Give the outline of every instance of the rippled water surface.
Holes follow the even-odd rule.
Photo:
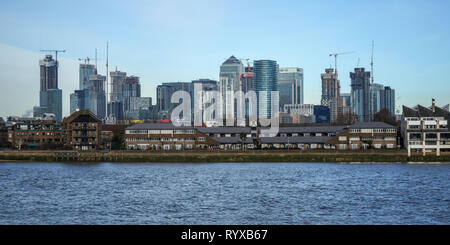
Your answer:
[[[450,224],[450,165],[359,164],[307,163],[224,163],[202,164],[132,164],[106,163],[83,165],[56,163],[0,163],[0,224]]]

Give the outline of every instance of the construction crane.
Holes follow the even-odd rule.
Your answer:
[[[240,59],[241,63],[243,62],[241,61],[246,61],[247,63],[247,67],[250,67],[250,63],[249,60],[251,59],[246,58],[248,59]]]
[[[341,55],[346,54],[354,53],[354,51],[349,51],[351,52],[347,52],[339,53],[329,54],[329,56],[334,56],[335,60],[335,73],[337,76],[337,56]]]
[[[90,59],[91,58],[87,57],[85,59],[79,58],[78,60],[80,61],[84,61],[85,64],[89,64]]]
[[[50,52],[54,52],[55,54],[55,58],[56,62],[58,61],[57,56],[58,58],[58,52],[66,52],[66,50],[40,50],[40,52],[48,52],[46,53]]]

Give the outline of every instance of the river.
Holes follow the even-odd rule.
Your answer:
[[[450,224],[450,164],[347,164],[325,163],[218,163],[196,164],[134,164],[108,163],[86,164],[46,163],[0,163],[0,224],[206,224],[237,224],[241,225],[302,224]]]

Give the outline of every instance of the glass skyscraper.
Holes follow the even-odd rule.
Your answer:
[[[254,68],[256,91],[258,99],[257,109],[259,118],[269,118],[272,116],[271,103],[272,105],[271,91],[278,91],[278,65],[276,61],[270,60],[254,60]],[[259,92],[266,92],[262,94]]]
[[[292,68],[280,68],[279,72],[278,83],[278,87],[280,94],[279,96],[280,100],[280,108],[283,109],[285,104],[289,104],[296,105],[304,103],[303,88],[303,69],[294,67]]]
[[[351,92],[352,108],[353,112],[358,118],[360,122],[370,122],[372,119],[372,106],[371,97],[372,99],[371,86],[370,81],[371,73],[364,70],[364,68],[354,68],[355,72],[350,72],[351,84]]]
[[[87,84],[89,80],[89,77],[96,74],[96,69],[94,65],[90,64],[80,64],[79,71],[79,89],[82,90],[84,89]]]

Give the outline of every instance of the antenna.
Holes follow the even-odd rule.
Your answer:
[[[371,89],[373,89],[374,81],[373,60],[374,46],[374,42],[372,39],[372,48],[371,61],[370,66],[371,64]],[[372,94],[370,94],[371,102],[371,111],[372,109],[371,117],[373,117],[375,112],[374,103],[374,99]]]
[[[374,73],[373,67],[373,63],[374,65],[373,60],[374,46],[374,42],[372,39],[372,50],[371,61],[371,65],[370,63],[371,67],[371,74],[372,72],[371,81],[372,86],[374,83],[374,75],[373,71]]]
[[[360,57],[358,57],[357,67],[356,65],[357,69],[359,66],[360,61]]]
[[[95,68],[97,74],[97,48],[95,48]]]

